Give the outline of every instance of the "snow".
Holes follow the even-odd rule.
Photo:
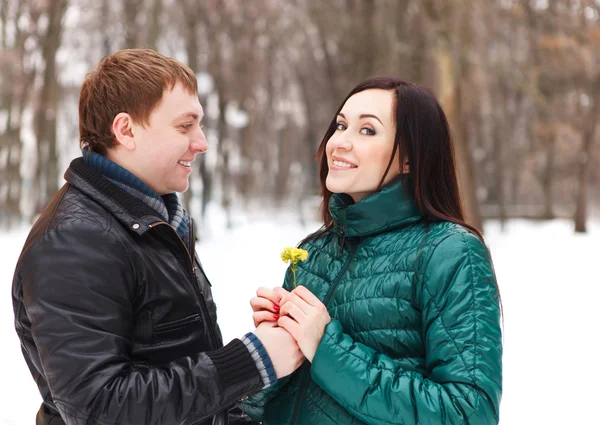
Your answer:
[[[573,235],[571,223],[562,221],[535,223],[524,221],[511,221],[503,233],[495,222],[486,226],[486,238],[492,252],[502,296],[504,312],[504,393],[501,408],[501,425],[600,424],[600,416],[595,405],[600,398],[600,371],[598,356],[600,350],[597,309],[600,297],[600,279],[596,263],[600,258],[600,223],[593,223],[587,235]],[[294,245],[318,225],[302,228],[290,214],[273,217],[236,218],[237,227],[230,231],[222,230],[224,220],[216,220],[210,237],[198,246],[200,257],[213,286],[214,296],[219,307],[219,321],[226,342],[252,329],[251,311],[248,302],[258,286],[273,287],[281,284],[285,268],[279,257],[282,247]],[[0,235],[0,280],[4,288],[0,294],[0,336],[4,342],[0,365],[0,425],[19,425],[32,424],[41,400],[21,354],[18,339],[13,328],[13,313],[10,292],[13,270],[28,229]]]

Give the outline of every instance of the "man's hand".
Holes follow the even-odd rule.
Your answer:
[[[324,332],[325,327],[331,320],[326,307],[319,299],[306,288],[302,286],[299,286],[293,291],[284,296],[282,302],[280,310],[280,317],[277,324],[291,334],[297,342],[304,355],[311,363]]]
[[[276,375],[278,379],[286,376],[294,372],[304,362],[304,356],[299,348],[297,343],[291,335],[285,330],[279,327],[273,322],[262,322],[253,333],[261,342],[265,348],[270,358],[275,370]]]
[[[261,322],[272,322],[276,323],[279,318],[280,302],[283,296],[284,296],[290,293],[281,287],[271,289],[262,287],[257,290],[256,296],[249,301],[253,311],[253,319],[255,327],[258,327]]]

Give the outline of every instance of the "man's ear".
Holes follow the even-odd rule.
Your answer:
[[[115,116],[113,121],[112,128],[116,141],[125,148],[130,151],[132,151],[136,148],[134,133],[134,123],[132,117],[127,113],[121,112]]]

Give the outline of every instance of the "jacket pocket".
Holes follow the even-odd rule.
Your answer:
[[[134,336],[135,339],[142,344],[151,342],[152,337],[153,329],[152,311],[148,310],[143,310],[136,318]]]
[[[180,319],[178,319],[168,322],[154,325],[154,334],[159,334],[166,333],[178,330],[186,327],[190,325],[201,321],[200,314],[194,314]]]

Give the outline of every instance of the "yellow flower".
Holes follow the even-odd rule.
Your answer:
[[[294,266],[300,261],[305,261],[308,257],[308,253],[305,249],[286,247],[281,254],[281,259],[287,264],[291,262]]]
[[[297,266],[299,261],[305,261],[308,257],[308,251],[300,248],[285,247],[281,254],[281,259],[287,264],[291,263],[291,268],[293,275],[294,282],[292,287],[296,288],[296,276]]]

